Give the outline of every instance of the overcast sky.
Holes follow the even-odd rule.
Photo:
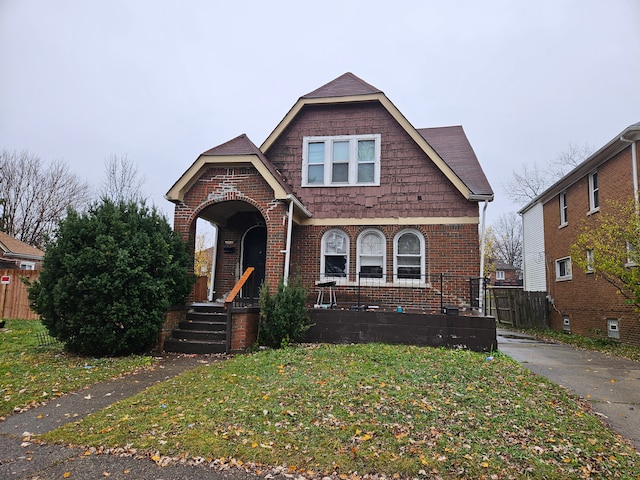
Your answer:
[[[172,220],[173,206],[163,196],[200,153],[244,133],[259,147],[299,97],[349,71],[383,91],[416,128],[462,125],[495,192],[497,200],[489,206],[489,223],[503,212],[518,210],[503,194],[502,185],[522,163],[547,163],[574,144],[599,148],[632,123],[640,122],[640,0],[395,0],[251,1],[179,0],[0,0],[0,149],[27,150],[47,161],[63,159],[78,176],[98,185],[106,161],[111,155],[127,156],[147,179],[145,188],[152,201]]]

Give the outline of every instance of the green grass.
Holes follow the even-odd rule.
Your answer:
[[[194,369],[90,416],[43,436],[45,440],[93,447],[120,448],[145,452],[158,461],[168,458],[253,464],[257,470],[269,466],[286,466],[291,474],[357,476],[371,473],[405,477],[481,478],[640,478],[640,458],[637,452],[603,425],[585,406],[564,389],[530,373],[503,354],[488,355],[466,351],[404,346],[370,345],[300,347],[241,356]]]
[[[46,330],[41,322],[33,320],[7,320],[5,329],[0,330],[0,418],[16,410],[21,410],[64,394],[82,389],[87,386],[152,364],[156,360],[147,356],[134,356],[114,358],[89,358],[72,355],[64,352],[62,344],[54,341],[45,346],[41,346],[42,335],[46,335]]]
[[[597,338],[587,337],[571,333],[571,334],[565,332],[549,329],[523,329],[521,331],[535,336],[542,339],[554,341],[590,350],[598,351],[606,354],[626,358],[635,361],[640,361],[640,348],[613,340],[606,338]]]

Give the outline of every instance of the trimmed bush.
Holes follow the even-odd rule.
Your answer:
[[[305,332],[310,326],[309,317],[305,306],[307,291],[303,286],[299,277],[294,277],[286,287],[281,279],[279,283],[276,294],[272,296],[268,285],[264,282],[260,290],[260,317],[258,341],[262,345],[275,348],[279,348],[300,340]]]
[[[43,266],[39,280],[29,286],[29,297],[33,308],[41,317],[42,322],[52,336],[63,342],[69,351],[93,356],[122,355],[145,352],[156,339],[170,305],[183,302],[192,282],[187,273],[192,260],[184,243],[155,208],[132,202],[115,203],[104,198],[101,202],[91,205],[85,214],[70,210],[65,218],[59,222],[54,240],[47,242]]]

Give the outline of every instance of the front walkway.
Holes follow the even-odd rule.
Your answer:
[[[502,329],[497,330],[498,349],[515,360],[534,373],[544,377],[557,384],[561,385],[592,404],[594,411],[603,418],[612,429],[629,440],[640,452],[640,363],[566,345],[557,343],[545,343],[525,334]]]

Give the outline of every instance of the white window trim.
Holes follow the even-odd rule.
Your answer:
[[[425,248],[425,240],[423,234],[419,231],[415,229],[403,229],[395,235],[393,247],[393,273],[394,283],[400,284],[421,285],[426,284],[425,257],[426,259]],[[407,233],[412,233],[418,237],[420,244],[420,279],[410,279],[398,278],[398,241],[400,237]]]
[[[599,179],[597,180],[598,184],[598,188],[594,188],[594,175],[597,179],[598,172],[596,171],[589,174],[588,178],[589,186],[589,207],[590,209],[587,215],[590,215],[599,211],[600,210],[599,185]],[[595,205],[595,194],[596,190],[598,193],[598,206]]]
[[[500,280],[502,281],[505,280],[505,272],[502,270],[497,270],[496,273],[496,279],[497,281]]]
[[[572,265],[571,258],[571,256],[565,257],[555,260],[556,271],[556,281],[567,281],[572,279]],[[560,264],[565,261],[567,268],[565,269],[567,273],[563,276],[560,275]]]
[[[586,262],[587,260],[586,269],[586,273],[591,274],[589,273],[594,273],[595,269],[594,268],[594,251],[590,249],[587,249],[586,254]]]
[[[364,186],[380,186],[381,134],[371,134],[369,135],[322,136],[315,136],[303,137],[302,182],[302,187],[341,187]],[[358,166],[358,158],[357,154],[358,144],[359,140],[373,140],[375,145],[374,164],[374,181],[367,183],[359,183],[357,180]],[[333,142],[339,142],[348,140],[350,153],[349,156],[349,169],[348,182],[332,183],[332,168],[333,164],[332,160]],[[325,143],[324,154],[324,179],[323,183],[308,183],[308,144],[321,142]]]
[[[357,268],[356,277],[356,281],[362,284],[370,284],[377,285],[386,283],[386,238],[384,234],[380,229],[370,228],[362,231],[357,237],[356,244],[356,270]],[[382,256],[382,278],[364,278],[360,279],[361,262],[360,260],[362,255],[361,248],[361,238],[370,233],[375,233],[382,238],[383,251]]]
[[[565,228],[568,224],[568,212],[567,199],[567,195],[566,191],[559,194],[560,214],[560,223],[559,228]]]
[[[626,246],[627,254],[627,260],[624,266],[628,268],[633,267],[637,267],[638,265],[637,259],[638,257],[638,253],[634,251],[633,245],[628,242],[627,242]]]
[[[320,273],[321,281],[336,281],[336,284],[348,284],[349,278],[349,270],[350,258],[349,254],[350,250],[350,240],[349,236],[344,230],[333,228],[324,233],[321,239]],[[345,236],[347,241],[346,250],[346,256],[345,277],[341,277],[326,275],[325,256],[325,239],[332,233],[339,233]]]
[[[20,269],[27,270],[35,270],[35,262],[25,261],[20,261]]]

